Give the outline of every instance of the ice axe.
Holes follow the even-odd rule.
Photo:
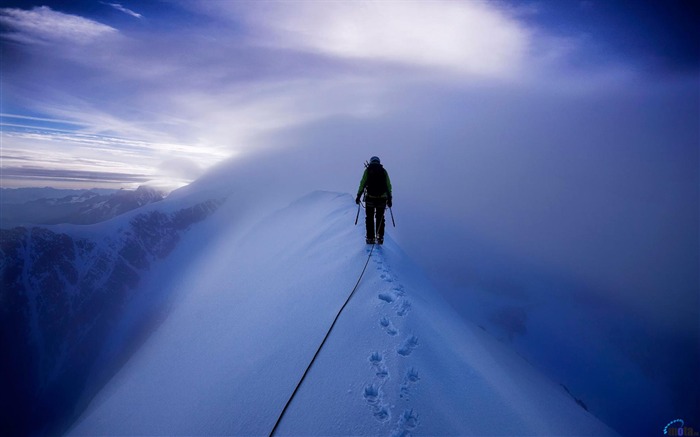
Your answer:
[[[357,225],[361,208],[363,206],[361,201],[359,204],[358,202],[358,209],[355,221],[355,225]],[[366,191],[362,193],[366,195]],[[366,163],[365,165],[367,165]]]
[[[393,227],[396,227],[394,219],[393,212],[391,207],[389,207],[390,213],[392,220]],[[358,213],[359,215],[359,212]]]

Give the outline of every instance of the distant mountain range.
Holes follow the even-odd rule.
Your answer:
[[[159,289],[142,296],[137,293],[138,285],[153,266],[170,254],[190,228],[213,213],[220,205],[220,200],[205,200],[162,211],[153,205],[92,226],[63,225],[46,227],[31,226],[0,229],[0,350],[3,358],[0,362],[0,422],[3,435],[51,435],[63,426],[62,419],[90,396],[89,382],[102,382],[112,365],[119,363],[127,343],[131,344],[138,336],[139,328],[152,321],[153,312],[128,316],[127,308],[140,299],[158,308]],[[41,199],[27,203],[37,206],[38,212],[67,205],[62,211],[74,211],[73,220],[98,220],[143,203],[154,202],[163,197],[153,191],[142,188],[105,196],[90,192],[58,199]],[[121,323],[126,323],[132,331],[126,336],[129,342],[117,342],[117,346],[110,347],[109,337]]]
[[[133,191],[127,190],[60,190],[45,188],[1,189],[0,194],[0,227],[9,228],[17,226],[61,224],[65,223],[74,224],[92,224],[102,222],[142,206],[162,200],[166,195],[162,192],[146,186],[142,186]]]

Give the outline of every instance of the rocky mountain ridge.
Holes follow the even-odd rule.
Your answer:
[[[212,214],[223,202],[218,200],[208,200],[170,212],[163,212],[156,208],[120,217],[102,226],[94,236],[75,236],[72,232],[50,227],[20,227],[0,230],[0,350],[4,358],[0,366],[3,390],[0,396],[0,422],[4,424],[3,434],[20,435],[54,432],[64,426],[59,421],[68,416],[81,400],[90,396],[90,385],[109,373],[95,365],[105,348],[105,341],[133,300],[140,281],[153,265],[168,256],[189,229]],[[116,355],[123,355],[136,339],[138,329],[133,329],[133,335],[117,347]],[[150,315],[144,315],[135,325],[148,324]],[[143,190],[146,199],[154,199]]]

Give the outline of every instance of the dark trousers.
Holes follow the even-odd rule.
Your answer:
[[[366,237],[369,239],[375,239],[375,228],[376,230],[376,237],[383,239],[385,224],[384,215],[386,207],[386,201],[374,201],[366,200]]]

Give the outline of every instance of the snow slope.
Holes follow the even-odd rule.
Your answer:
[[[314,191],[242,232],[224,233],[192,270],[182,264],[183,277],[172,286],[175,298],[170,315],[96,397],[68,434],[72,435],[267,435],[365,264],[369,250],[363,243],[362,226],[352,227],[356,210],[350,195]],[[613,435],[613,431],[575,403],[562,387],[551,381],[478,328],[466,324],[442,300],[389,236],[385,245],[374,250],[358,290],[348,304],[278,428],[278,435]],[[211,238],[211,228],[202,231],[202,238]]]

